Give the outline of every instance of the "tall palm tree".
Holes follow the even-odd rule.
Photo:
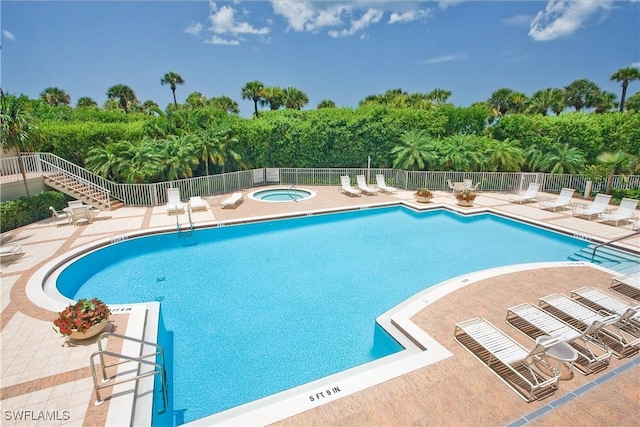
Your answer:
[[[27,197],[30,197],[22,152],[33,150],[40,137],[39,129],[34,118],[29,114],[26,113],[24,108],[28,98],[24,96],[16,97],[15,95],[5,94],[0,91],[0,140],[2,152],[14,150],[18,159],[19,167],[22,177]]]
[[[271,110],[277,110],[281,107],[284,106],[285,94],[284,90],[282,88],[275,86],[268,86],[262,89],[262,98],[260,101],[261,105],[265,106],[268,105]]]
[[[611,110],[615,108],[616,104],[616,96],[614,93],[606,91],[602,91],[593,97],[593,102],[594,112],[600,114]]]
[[[264,84],[262,82],[255,80],[257,81],[251,81],[245,84],[243,88],[241,93],[242,99],[251,99],[254,103],[254,116],[257,118],[259,114],[258,109],[258,103],[262,98],[262,92],[264,88]]]
[[[139,103],[134,91],[128,86],[123,84],[118,84],[108,88],[106,94],[109,99],[114,99],[118,101],[121,108],[127,113],[129,112],[131,105]]]
[[[620,112],[624,111],[624,107],[626,95],[627,88],[630,81],[636,80],[640,80],[640,67],[626,67],[618,70],[610,76],[610,80],[613,81],[621,82],[622,91],[619,109]]]
[[[181,85],[185,83],[185,82],[181,75],[173,71],[169,71],[171,72],[166,73],[161,80],[161,85],[169,84],[172,92],[174,102],[174,106],[178,107],[177,106],[176,96],[175,93],[177,85]]]
[[[306,105],[309,101],[308,96],[301,90],[290,86],[284,89],[284,104],[286,108],[299,110]]]
[[[569,143],[564,143],[566,144],[554,146],[551,151],[546,154],[541,164],[542,168],[549,171],[552,174],[562,174],[567,173],[571,174],[578,173],[584,168],[585,162],[584,156],[580,150],[574,147],[569,147]]]
[[[566,87],[565,86],[566,94],[566,104],[574,107],[577,112],[581,111],[583,107],[589,108],[593,106],[595,97],[601,92],[601,89],[593,82],[587,79],[578,79],[573,82]]]
[[[394,168],[409,170],[422,170],[427,167],[435,161],[437,157],[435,144],[423,130],[410,130],[401,135],[400,140],[400,145],[395,146],[390,152],[395,156],[393,163]]]
[[[530,99],[529,107],[529,111],[541,114],[545,117],[550,108],[551,109],[556,101],[556,96],[554,92],[554,89],[550,88],[545,89],[534,92]]]
[[[63,90],[57,87],[49,87],[40,92],[40,98],[44,100],[48,104],[53,106],[66,105],[70,105],[70,96]]]
[[[507,88],[502,88],[493,92],[491,96],[487,102],[491,108],[495,109],[499,114],[499,116],[503,116],[509,111],[510,105],[510,97],[514,90]]]

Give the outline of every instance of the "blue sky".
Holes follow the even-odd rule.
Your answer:
[[[462,107],[488,99],[495,90],[505,87],[530,95],[541,88],[565,86],[577,79],[586,78],[620,97],[620,85],[608,78],[621,67],[640,66],[640,1],[583,0],[499,1],[460,0],[411,2],[374,0],[342,1],[273,0],[265,1],[4,1],[0,4],[2,39],[0,83],[4,91],[36,98],[45,87],[56,86],[70,94],[73,106],[79,97],[88,96],[103,104],[108,87],[121,83],[131,87],[141,102],[152,99],[163,108],[172,101],[170,88],[159,83],[166,71],[177,71],[186,82],[177,89],[178,102],[183,102],[189,93],[197,91],[208,97],[227,95],[239,103],[242,116],[251,116],[252,102],[241,99],[241,89],[248,81],[259,80],[268,86],[295,87],[307,93],[310,101],[306,108],[313,110],[322,99],[331,99],[339,106],[354,107],[367,96],[398,88],[411,92],[427,93],[438,87],[452,92],[451,102]],[[640,90],[640,82],[631,83],[627,97]]]

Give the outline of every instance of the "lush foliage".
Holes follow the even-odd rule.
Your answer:
[[[62,335],[70,335],[73,331],[84,332],[92,326],[98,324],[105,319],[109,318],[110,310],[104,302],[96,298],[89,299],[80,299],[75,303],[68,306],[63,310],[53,322],[54,325]]]
[[[48,206],[53,206],[56,210],[60,210],[67,206],[68,196],[56,191],[42,191],[31,197],[23,197],[10,201],[0,202],[0,231],[4,232],[50,217],[51,213]]]

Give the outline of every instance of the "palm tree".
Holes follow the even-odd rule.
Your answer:
[[[580,79],[573,82],[565,88],[566,92],[566,104],[574,107],[578,113],[583,108],[589,108],[593,106],[594,102],[594,97],[602,91],[595,83],[587,79]]]
[[[23,178],[23,182],[27,197],[30,197],[22,152],[31,151],[35,146],[39,138],[39,129],[33,117],[25,112],[24,106],[28,99],[24,96],[16,97],[15,95],[5,94],[0,91],[0,140],[2,152],[14,150],[18,158],[19,168]]]
[[[395,155],[393,165],[394,168],[409,170],[422,170],[436,160],[437,157],[434,143],[423,130],[412,130],[404,133],[400,138],[401,144],[394,147],[390,152]]]
[[[66,105],[70,105],[70,96],[63,90],[59,88],[55,87],[49,87],[40,92],[40,98],[44,100],[48,104],[53,106]]]
[[[185,101],[188,106],[194,109],[197,108],[201,108],[206,106],[208,102],[207,98],[202,93],[198,92],[192,92],[187,96],[186,101]]]
[[[580,150],[574,147],[569,147],[569,143],[564,143],[566,144],[554,146],[551,151],[546,154],[541,164],[541,168],[548,170],[550,174],[579,173],[584,167],[585,161],[584,156]]]
[[[80,97],[77,102],[76,107],[77,108],[97,108],[98,104],[92,98],[88,97]]]
[[[451,96],[452,92],[444,89],[436,88],[427,94],[425,97],[432,101],[437,105],[442,105],[446,103]]]
[[[271,110],[277,110],[284,105],[285,93],[283,89],[279,87],[275,86],[269,86],[262,89],[262,98],[260,101],[261,105],[265,106],[268,105]]]
[[[640,111],[640,92],[636,92],[635,94],[628,98],[626,102],[625,107],[628,111],[633,111],[637,112]]]
[[[185,83],[184,79],[177,73],[173,71],[169,71],[171,72],[166,73],[161,80],[161,85],[169,84],[172,92],[174,102],[174,106],[178,107],[177,106],[176,96],[175,93],[176,87],[179,83],[181,85]]]
[[[226,128],[211,127],[199,132],[197,140],[194,140],[194,148],[201,161],[204,161],[206,174],[209,175],[209,161],[215,164],[224,162],[224,157],[221,140],[230,130]]]
[[[219,97],[210,99],[209,104],[213,107],[219,109],[228,113],[229,114],[238,114],[240,110],[237,102],[233,100],[229,97],[224,95]]]
[[[616,96],[613,92],[602,91],[593,97],[593,102],[594,112],[600,114],[611,110],[615,108],[616,104],[615,100]]]
[[[630,81],[636,80],[640,80],[640,67],[626,67],[620,69],[610,76],[610,80],[613,81],[621,82],[622,91],[619,109],[620,113],[624,111],[624,107],[626,95],[627,88]]]
[[[121,108],[127,113],[128,113],[132,104],[137,104],[138,102],[135,93],[129,86],[122,84],[118,84],[108,88],[106,94],[109,99],[117,99]]]
[[[180,136],[172,135],[167,139],[163,141],[161,157],[163,158],[162,165],[164,178],[168,180],[173,180],[183,178],[189,178],[193,176],[192,166],[196,166],[199,162],[194,149],[197,137],[193,134],[187,134]]]
[[[121,177],[122,165],[126,162],[127,154],[131,147],[130,141],[120,141],[118,142],[110,142],[104,145],[97,146],[92,148],[88,151],[88,155],[85,161],[85,167],[94,173],[107,179],[119,182]]]
[[[530,99],[529,107],[529,111],[541,114],[546,117],[548,111],[552,108],[557,101],[557,95],[558,93],[556,89],[546,88],[547,89],[535,91]]]
[[[484,152],[488,158],[489,171],[520,171],[524,161],[524,152],[519,146],[518,142],[516,141],[507,140],[501,141],[493,139],[484,139]]]
[[[488,157],[481,155],[483,144],[483,138],[476,135],[470,135],[458,134],[447,137],[443,140],[439,156],[439,160],[444,168],[448,170],[466,171],[483,170],[488,161]]]
[[[622,151],[618,151],[614,153],[608,152],[601,153],[597,158],[597,162],[602,166],[607,178],[605,194],[611,194],[614,175],[632,171],[633,166],[638,160],[634,157]]]
[[[320,102],[316,108],[318,109],[329,108],[336,108],[336,105],[334,101],[327,99],[325,99],[321,101]]]
[[[284,89],[284,104],[286,108],[299,110],[306,105],[309,101],[308,96],[302,91],[296,88],[290,86]]]
[[[493,92],[490,98],[487,102],[490,106],[498,112],[499,116],[503,116],[509,111],[510,103],[510,97],[514,90],[507,88],[502,88]]]
[[[251,99],[254,103],[254,116],[258,117],[259,114],[258,109],[258,103],[262,98],[262,92],[264,88],[264,84],[258,80],[246,83],[241,92],[242,99]]]

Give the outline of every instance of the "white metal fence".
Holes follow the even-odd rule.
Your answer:
[[[179,188],[181,196],[186,199],[192,196],[204,196],[228,193],[233,191],[262,186],[279,184],[285,186],[295,185],[332,186],[340,186],[340,176],[346,175],[351,176],[355,184],[355,175],[365,175],[368,182],[375,182],[375,174],[383,174],[388,185],[410,190],[423,187],[433,190],[448,190],[447,181],[458,182],[467,179],[480,183],[477,191],[518,192],[526,188],[530,182],[539,182],[544,192],[559,193],[563,187],[574,188],[577,193],[583,193],[588,179],[580,175],[515,172],[510,173],[496,172],[409,171],[374,168],[265,168],[148,184],[120,184],[109,181],[89,171],[50,153],[31,153],[22,156],[27,173],[48,174],[63,172],[72,175],[82,181],[106,189],[112,197],[132,206],[153,206],[167,203],[167,188]],[[0,158],[0,182],[14,181],[20,170],[17,157]],[[613,179],[613,188],[640,188],[640,175],[626,176],[615,175]],[[594,182],[592,192],[604,191],[605,182]]]

